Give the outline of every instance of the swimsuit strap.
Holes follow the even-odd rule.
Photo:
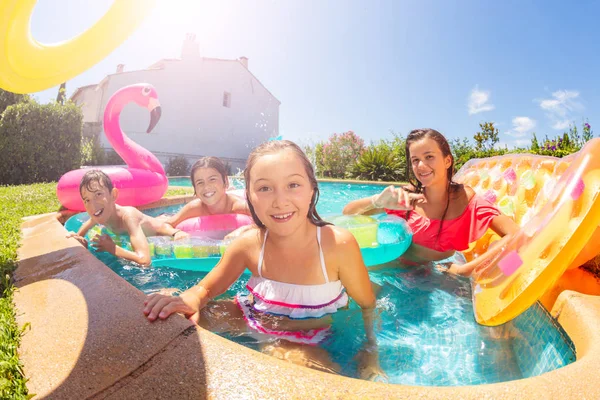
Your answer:
[[[268,230],[266,230],[261,250],[259,257],[258,264],[258,273],[261,278],[262,278],[262,272],[261,274],[263,261],[264,256],[264,252],[267,238],[268,234]]]
[[[325,283],[329,283],[328,275],[327,272],[324,259],[324,255],[322,250],[321,241],[321,227],[317,225],[317,239],[319,247],[320,259],[322,271],[325,279]]]

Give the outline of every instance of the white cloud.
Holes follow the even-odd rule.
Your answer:
[[[552,128],[558,130],[564,130],[568,128],[570,124],[571,121],[567,120],[558,120],[560,121],[556,121],[552,124]]]
[[[563,130],[568,127],[574,112],[580,112],[585,108],[578,100],[580,93],[574,90],[559,90],[552,93],[552,98],[547,99],[537,100],[539,102],[541,109],[545,111],[552,124],[552,128],[558,130]]]
[[[483,90],[479,90],[477,84],[473,90],[471,91],[468,102],[468,111],[469,115],[477,114],[478,113],[488,111],[495,109],[494,105],[489,103],[491,95],[490,91]]]
[[[523,137],[529,134],[534,129],[536,125],[536,121],[528,117],[515,117],[512,121],[513,127],[509,131],[505,132],[507,135],[515,137]]]

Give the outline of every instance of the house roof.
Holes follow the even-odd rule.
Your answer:
[[[91,87],[98,87],[106,81],[113,75],[123,74],[164,68],[163,63],[180,62],[183,60],[176,58],[164,58],[156,62],[144,70],[133,70],[120,72],[116,72],[112,74],[108,74],[102,81],[97,84],[88,85],[78,88],[70,98],[73,99],[79,92]],[[224,59],[216,58],[202,57],[202,61],[221,62],[232,62],[239,63],[261,86],[277,101],[282,104],[250,70],[243,66],[239,59]]]
[[[70,97],[71,101],[73,99],[82,92],[86,89],[92,88],[98,86],[95,84],[90,84],[92,85],[87,85],[77,88],[73,94]]]

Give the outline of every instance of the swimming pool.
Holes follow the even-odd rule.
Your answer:
[[[536,304],[514,321],[503,326],[491,328],[478,325],[473,318],[470,283],[465,279],[446,275],[430,267],[403,269],[393,262],[373,269],[370,274],[373,281],[381,286],[378,296],[377,307],[379,318],[377,329],[381,365],[388,375],[390,383],[430,386],[452,386],[490,383],[535,376],[575,361],[575,353],[571,341],[540,305]],[[356,363],[354,357],[364,342],[361,312],[353,302],[350,307],[335,314],[332,333],[323,345],[331,355],[332,359],[341,366],[342,374],[356,377]],[[149,293],[167,287],[185,290],[199,281],[205,275],[201,273],[159,268],[145,270],[118,260],[105,253],[96,255],[113,270],[142,291]],[[317,210],[323,215],[339,213],[348,201],[377,193],[383,186],[339,183],[320,183],[321,197]],[[236,336],[222,335],[250,348],[259,349],[259,344],[247,335]],[[239,279],[223,297],[227,297],[244,290],[245,281]],[[176,211],[176,206],[145,211],[152,215]]]
[[[320,197],[317,207],[318,213],[322,216],[341,214],[343,208],[349,201],[378,193],[387,186],[384,184],[371,184],[335,182],[319,182]],[[191,183],[189,178],[178,177],[176,178],[169,178],[169,186],[181,186],[192,187]],[[244,182],[243,178],[230,178],[230,185],[238,189],[244,189]]]

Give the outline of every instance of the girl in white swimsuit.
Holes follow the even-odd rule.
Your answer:
[[[350,232],[322,221],[315,209],[319,192],[312,165],[300,148],[288,140],[264,142],[250,154],[245,171],[246,195],[251,213],[257,227],[244,233],[230,245],[217,266],[198,284],[178,296],[150,295],[145,302],[144,312],[149,320],[164,319],[174,313],[180,313],[203,326],[223,330],[223,324],[234,330],[240,329],[235,316],[246,323],[244,329],[276,339],[269,342],[271,353],[287,360],[325,370],[337,370],[335,366],[326,367],[325,350],[316,345],[327,335],[331,320],[328,315],[347,305],[349,296],[362,308],[367,340],[359,358],[359,376],[370,379],[386,377],[379,367],[372,317],[376,299],[357,243]],[[253,274],[247,284],[250,295],[237,295],[234,301],[226,300],[210,303],[214,311],[224,307],[224,313],[201,313],[211,299],[226,291],[241,275],[246,268]],[[215,314],[229,317],[228,321],[215,321]],[[207,314],[213,315],[212,320],[207,320]],[[289,357],[290,353],[300,356]]]

